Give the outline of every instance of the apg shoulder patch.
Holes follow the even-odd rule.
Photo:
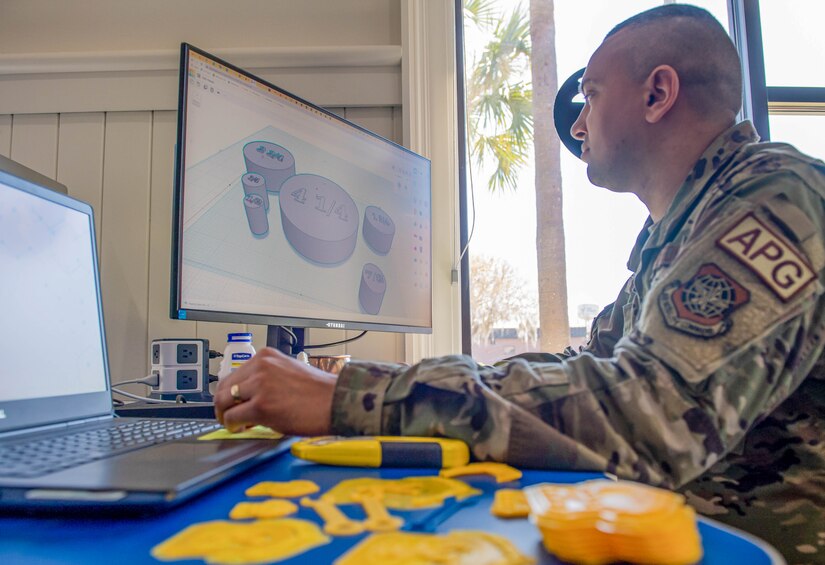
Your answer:
[[[696,337],[711,338],[723,335],[731,327],[730,312],[749,301],[750,292],[716,265],[712,263],[705,263],[699,267],[695,274],[684,283],[677,280],[665,287],[659,296],[658,303],[666,324],[672,328]]]
[[[751,270],[785,303],[790,300],[816,278],[816,274],[805,256],[779,234],[751,213],[748,213],[735,225],[717,240],[716,244]]]

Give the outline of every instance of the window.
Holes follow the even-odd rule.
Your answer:
[[[587,340],[588,324],[600,309],[614,301],[629,274],[625,263],[648,212],[634,195],[613,193],[588,183],[585,166],[561,145],[560,160],[564,254],[551,254],[541,274],[537,265],[537,201],[533,147],[531,142],[520,148],[505,144],[515,138],[512,123],[519,124],[520,99],[532,91],[529,56],[525,55],[523,42],[530,42],[529,2],[498,0],[487,2],[464,0],[464,59],[469,138],[467,142],[468,163],[467,188],[475,197],[469,198],[467,221],[475,224],[468,253],[470,264],[470,324],[472,340],[465,339],[465,351],[484,363],[526,351],[560,351],[567,345],[581,345]],[[624,19],[643,10],[662,4],[662,0],[592,0],[586,4],[558,0],[546,3],[554,6],[555,44],[558,84],[583,66],[611,28]],[[558,304],[567,299],[560,311],[568,319],[547,324],[568,326],[560,338],[549,340],[550,331],[540,332],[539,288]],[[727,28],[727,1],[705,0],[694,3],[709,10]],[[558,271],[566,272],[566,289],[546,285]],[[488,5],[493,9],[478,15],[471,12]],[[513,160],[502,165],[500,156]],[[501,180],[511,171],[509,181]]]
[[[818,32],[825,15],[825,4],[818,0],[796,0],[792,2],[784,2],[777,0],[760,0],[759,7],[761,26],[761,40],[763,44],[769,135],[772,140],[788,142],[796,146],[800,151],[821,158],[825,155],[825,144],[822,133],[825,126],[825,44]]]

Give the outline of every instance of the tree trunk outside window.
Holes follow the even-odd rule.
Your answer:
[[[532,69],[536,205],[537,213],[537,234],[536,239],[539,297],[540,337],[540,350],[548,352],[560,351],[569,344],[569,329],[566,275],[565,240],[562,210],[562,187],[559,139],[555,131],[553,120],[553,103],[558,87],[555,41],[554,0],[530,0],[530,30],[532,49],[531,65]]]

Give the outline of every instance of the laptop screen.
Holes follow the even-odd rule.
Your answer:
[[[89,206],[4,172],[0,170],[0,309],[0,431],[16,411],[8,407],[24,405],[19,402],[63,398],[79,395],[81,399],[93,393],[109,394],[102,317],[100,313],[92,216]],[[86,415],[86,407],[81,403],[65,411],[56,410],[66,418]],[[29,426],[41,420],[63,419],[60,414],[42,414],[38,417],[24,419]],[[25,403],[30,416],[38,416],[38,404]],[[99,411],[101,404],[98,397],[95,411]]]

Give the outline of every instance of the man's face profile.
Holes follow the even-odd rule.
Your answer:
[[[619,192],[631,191],[632,176],[636,160],[634,155],[638,142],[636,138],[642,118],[640,102],[643,98],[640,84],[634,84],[628,72],[627,53],[622,44],[623,31],[606,40],[591,57],[581,81],[581,90],[586,102],[578,118],[571,128],[571,135],[583,141],[581,159],[587,163],[587,174],[591,183]]]

